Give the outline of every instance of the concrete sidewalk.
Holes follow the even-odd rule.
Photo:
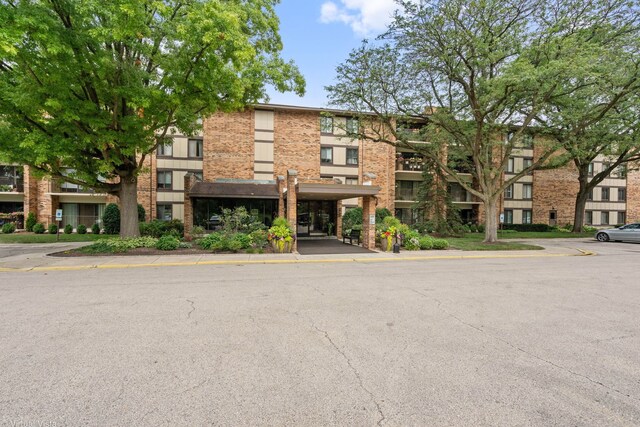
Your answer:
[[[545,247],[543,250],[521,251],[467,251],[453,250],[403,251],[398,254],[387,252],[378,252],[354,254],[302,255],[297,253],[285,254],[207,254],[185,255],[120,256],[55,257],[47,255],[85,245],[84,244],[36,245],[22,245],[15,254],[0,258],[0,272],[33,271],[64,271],[94,269],[117,269],[151,267],[222,265],[315,263],[361,263],[407,261],[418,261],[458,259],[520,258],[566,257],[595,255],[593,252],[580,248],[583,239],[553,239],[526,242]],[[5,250],[11,245],[2,245]],[[29,246],[32,250],[25,250],[25,246]]]

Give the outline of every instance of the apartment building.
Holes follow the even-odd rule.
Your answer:
[[[341,233],[339,217],[350,207],[364,206],[367,220],[375,207],[386,207],[407,224],[417,221],[421,214],[415,208],[424,165],[420,154],[406,149],[398,150],[386,144],[347,138],[344,130],[361,125],[346,112],[305,107],[260,104],[241,112],[216,114],[204,120],[202,133],[191,136],[181,135],[177,129],[171,129],[171,143],[161,147],[146,159],[146,168],[139,177],[138,197],[149,217],[163,220],[180,219],[191,225],[210,226],[222,209],[245,206],[268,224],[278,215],[287,215],[301,237]],[[105,205],[116,199],[73,184],[34,179],[26,166],[4,165],[0,167],[0,212],[30,211],[37,213],[39,222],[50,223],[57,208],[63,208],[63,225],[91,225],[100,218]],[[543,223],[561,225],[573,222],[573,211],[578,184],[575,170],[569,166],[555,170],[537,171],[523,177],[505,191],[500,207],[505,223]],[[598,226],[612,225],[640,219],[640,172],[620,169],[595,189],[586,209],[586,223]],[[477,222],[482,216],[480,203],[452,179],[447,188],[464,222]],[[536,160],[534,141],[525,139],[521,147],[516,147],[505,169],[505,181]],[[593,173],[599,173],[606,160],[601,158],[593,164]],[[461,176],[471,181],[471,175],[460,169]]]

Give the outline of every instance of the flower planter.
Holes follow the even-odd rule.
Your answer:
[[[279,240],[273,239],[275,240],[271,240],[271,244],[273,249],[275,253],[291,253],[293,248],[293,241],[289,241]]]

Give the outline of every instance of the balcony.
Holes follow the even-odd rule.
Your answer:
[[[0,192],[16,192],[20,193],[24,192],[23,168],[18,166],[8,166],[0,165]]]
[[[69,194],[75,194],[86,195],[101,194],[92,189],[83,187],[79,185],[65,182],[53,182],[53,181],[49,183],[49,192],[55,194],[62,194],[60,193]]]
[[[417,191],[411,190],[402,189],[400,190],[396,190],[396,195],[395,199],[398,201],[415,201],[419,198],[418,197]]]
[[[399,153],[396,159],[396,171],[421,172],[425,169],[424,164],[424,158],[416,153]]]

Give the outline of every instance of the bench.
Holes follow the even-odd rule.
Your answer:
[[[352,230],[347,234],[343,234],[343,243],[346,243],[346,240],[349,240],[349,244],[353,244],[353,240],[355,240],[356,244],[360,244],[360,230]]]

